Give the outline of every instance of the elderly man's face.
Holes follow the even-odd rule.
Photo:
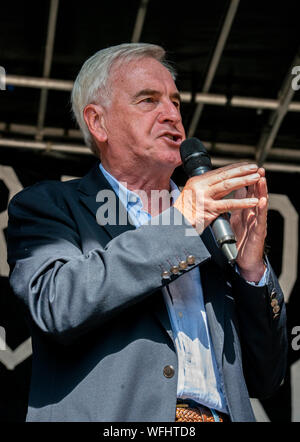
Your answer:
[[[179,93],[169,71],[155,59],[147,57],[139,60],[134,60],[114,69],[111,78],[112,101],[105,113],[105,122],[108,138],[108,147],[107,154],[134,167],[145,166],[157,169],[162,168],[173,169],[181,163],[179,147],[185,136],[180,111]]]

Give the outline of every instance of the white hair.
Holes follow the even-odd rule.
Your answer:
[[[112,67],[117,61],[128,62],[132,60],[147,57],[151,57],[157,60],[167,68],[175,81],[176,73],[174,69],[165,59],[165,50],[158,45],[142,43],[126,43],[100,50],[88,59],[84,63],[74,83],[71,95],[72,110],[76,120],[82,132],[85,142],[98,157],[99,152],[95,142],[85,122],[83,114],[85,107],[91,103],[100,103],[107,106],[110,102],[111,93],[109,85],[109,77]]]

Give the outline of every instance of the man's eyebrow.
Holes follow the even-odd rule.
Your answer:
[[[180,93],[178,92],[174,92],[176,93],[171,94],[171,96],[173,99],[177,99],[180,103],[181,101]]]
[[[148,89],[144,89],[137,92],[133,97],[134,100],[140,98],[140,97],[150,95],[150,96],[157,95],[161,95],[161,92],[160,92],[156,90],[147,88]],[[176,99],[180,102],[181,101],[180,94],[177,92],[173,92],[175,93],[171,94],[171,98]]]
[[[134,95],[134,97],[132,98],[136,99],[142,96],[149,95],[160,95],[160,92],[156,90],[152,89],[144,89],[139,91]]]

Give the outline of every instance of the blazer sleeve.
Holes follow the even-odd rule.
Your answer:
[[[8,210],[9,215],[8,236],[8,261],[11,269],[10,283],[15,294],[25,304],[32,320],[42,331],[64,344],[70,343],[80,335],[91,330],[107,319],[118,315],[125,309],[151,295],[164,284],[162,272],[177,264],[179,260],[185,260],[188,255],[194,255],[195,263],[188,268],[192,269],[211,256],[199,236],[186,236],[186,225],[163,225],[160,214],[155,225],[146,225],[134,230],[129,230],[113,239],[104,247],[100,244],[87,253],[83,253],[77,221],[65,203],[60,186],[54,182],[41,182],[20,192],[11,200]],[[174,219],[175,208],[170,208],[170,220]]]
[[[288,345],[286,325],[286,312],[283,294],[276,276],[266,256],[265,258],[269,271],[265,286],[257,287],[249,284],[240,276],[235,271],[232,280],[235,297],[239,328],[242,356],[244,374],[250,397],[266,398],[273,394],[279,387],[284,379],[287,362],[287,355]]]

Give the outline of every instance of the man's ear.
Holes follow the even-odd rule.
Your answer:
[[[101,143],[106,142],[107,140],[107,133],[104,121],[104,114],[103,109],[101,105],[92,104],[88,104],[84,109],[84,119],[88,127],[91,134],[93,135],[94,139]]]

